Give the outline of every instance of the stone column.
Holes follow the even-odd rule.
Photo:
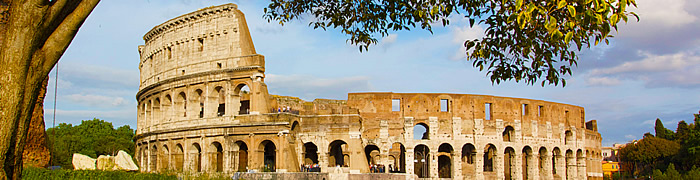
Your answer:
[[[476,150],[476,154],[474,159],[475,169],[475,179],[484,179],[484,157],[483,159],[484,154],[483,150],[480,149],[482,148],[477,148]]]
[[[528,180],[532,180],[539,179],[539,172],[538,170],[539,166],[538,161],[539,155],[537,152],[533,151],[531,154],[530,158],[528,160],[528,165],[527,169],[528,175]]]
[[[577,167],[578,179],[586,179],[587,174],[586,171],[585,156],[583,157],[577,158]]]
[[[561,179],[565,179],[566,177],[566,167],[567,165],[565,161],[565,157],[564,155],[560,155],[556,157],[556,173]]]
[[[577,176],[577,172],[576,159],[573,157],[566,157],[566,178],[569,179],[575,179]]]
[[[462,155],[460,151],[457,151],[453,153],[452,160],[452,178],[455,179],[464,179],[462,176],[462,164],[461,157]]]
[[[239,168],[239,151],[229,151],[230,156],[226,159],[229,159],[228,165],[229,164],[227,173],[228,172],[237,172]]]
[[[496,175],[497,179],[503,179],[505,178],[504,173],[504,157],[505,155],[498,152],[496,152],[495,155],[493,164],[494,166],[494,172]]]
[[[540,169],[539,174],[541,179],[553,179],[553,171],[552,166],[553,168],[552,161],[552,157],[547,155],[548,154],[543,154],[545,155],[542,155],[544,159],[540,159],[542,162],[543,160],[543,165],[542,169]]]
[[[406,148],[405,157],[405,165],[406,173],[410,175],[411,175],[415,174],[414,165],[414,149],[412,148]]]
[[[439,148],[434,148],[437,150],[433,150],[436,152],[429,152],[430,161],[429,166],[429,177],[433,178],[437,178],[439,177],[438,162],[437,149]]]
[[[523,162],[522,161],[522,156],[525,156],[521,153],[515,152],[513,159],[511,163],[511,175],[512,179],[517,180],[521,180],[525,177],[522,176],[523,174],[524,169],[522,169]],[[508,158],[510,157],[505,157]]]

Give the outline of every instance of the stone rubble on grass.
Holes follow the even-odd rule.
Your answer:
[[[88,156],[76,153],[74,153],[73,156],[72,163],[75,170],[95,170],[96,168],[96,160]]]
[[[88,156],[77,153],[73,154],[73,158],[72,163],[75,170],[114,170],[133,171],[137,171],[139,168],[134,162],[132,158],[129,154],[124,151],[120,150],[117,154],[117,156],[101,155],[96,159],[94,159]]]
[[[119,170],[131,171],[135,171],[139,170],[139,167],[134,163],[133,159],[129,154],[124,151],[120,150],[114,158],[114,162],[116,166],[115,168]]]
[[[115,157],[107,155],[100,155],[97,159],[97,163],[96,168],[99,170],[119,170],[116,166],[115,161]]]

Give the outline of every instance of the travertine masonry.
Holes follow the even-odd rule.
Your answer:
[[[602,171],[599,163],[601,138],[595,120],[586,122],[584,109],[578,106],[530,99],[464,94],[400,93],[350,93],[347,100],[318,99],[308,103],[296,97],[269,95],[264,80],[265,65],[263,56],[256,53],[243,15],[234,3],[202,9],[173,19],[155,27],[144,36],[145,45],[139,47],[141,58],[141,84],[137,97],[138,103],[137,151],[136,156],[142,171],[160,171],[165,169],[179,171],[229,172],[250,171],[300,172],[303,165],[318,165],[321,172],[335,175],[349,173],[366,173],[383,170],[387,173],[405,173],[407,178],[497,179],[602,179]]]

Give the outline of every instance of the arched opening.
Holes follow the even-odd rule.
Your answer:
[[[493,172],[494,170],[494,164],[497,154],[497,150],[495,146],[491,144],[488,144],[485,148],[484,155],[483,155],[484,160],[483,171],[486,172]]]
[[[152,119],[153,125],[155,125],[159,124],[162,119],[161,116],[161,109],[160,111],[161,103],[160,98],[155,98],[154,102],[153,100],[152,109],[153,109],[152,114]]]
[[[419,123],[414,126],[413,131],[414,140],[428,140],[429,138],[429,127],[427,124],[423,123]]]
[[[514,175],[514,171],[515,169],[514,164],[515,166],[515,152],[513,148],[511,147],[507,147],[504,152],[504,175],[506,180],[510,180],[517,176],[518,175]]]
[[[225,109],[226,104],[225,100],[226,100],[225,94],[225,90],[221,86],[217,86],[216,88],[215,86],[215,93],[217,100],[217,104],[218,104],[217,108],[217,112],[216,115],[219,116],[224,116],[226,113],[226,107]]]
[[[531,161],[533,160],[532,155],[532,150],[529,146],[525,146],[522,151],[522,175],[523,179],[528,179],[532,172],[530,172],[533,167],[532,166]]]
[[[564,176],[568,179],[572,179],[575,178],[576,174],[576,169],[575,165],[574,165],[576,161],[572,150],[567,150],[565,154],[565,162],[566,172],[565,170],[566,176]]]
[[[180,144],[176,144],[175,150],[173,154],[173,158],[175,167],[174,167],[176,171],[181,171],[183,170],[184,162],[184,155],[183,146]]]
[[[238,108],[237,110],[239,115],[243,115],[251,113],[250,112],[250,107],[251,93],[249,87],[245,84],[238,84],[234,90],[233,99],[235,100],[232,102],[238,102]]]
[[[429,148],[425,145],[420,144],[420,145],[415,146],[414,151],[414,170],[416,175],[420,178],[428,178],[430,174],[429,175],[430,152]]]
[[[160,159],[159,171],[165,169],[165,170],[169,170],[170,169],[169,165],[170,153],[169,149],[167,145],[163,145],[162,150],[159,154],[160,157],[157,159]]]
[[[237,171],[240,172],[247,172],[248,168],[248,149],[247,144],[241,141],[238,141],[235,143],[238,147],[238,167]]]
[[[292,124],[290,131],[290,133],[292,140],[296,140],[297,137],[300,130],[299,124],[298,121],[294,121]]]
[[[141,167],[140,165],[142,171],[147,171],[149,166],[149,158],[148,154],[151,153],[148,151],[148,147],[147,144],[144,144],[145,147],[142,149],[141,154],[141,162],[140,160],[141,165]]]
[[[150,158],[149,167],[149,171],[153,172],[158,170],[158,165],[157,167],[158,161],[158,149],[156,145],[155,146],[154,144],[150,150]]]
[[[210,145],[209,149],[210,153],[210,166],[214,172],[222,172],[223,170],[223,149],[222,145],[218,142],[214,142]]]
[[[439,146],[438,151],[438,174],[440,178],[452,178],[452,157],[453,149],[451,145],[446,143],[444,143]]]
[[[340,167],[348,167],[349,165],[347,161],[345,161],[346,157],[349,159],[349,154],[347,151],[347,143],[341,140],[335,140],[329,144],[329,167],[339,166]]]
[[[504,142],[511,142],[513,141],[514,133],[514,128],[511,126],[506,126],[506,127],[502,134],[502,138]]]
[[[182,117],[187,117],[187,98],[185,92],[180,92],[177,97],[176,105],[178,110],[178,115]]]
[[[476,172],[475,166],[476,150],[474,145],[469,143],[463,145],[461,152],[462,168],[462,173],[465,179],[472,179],[474,178],[475,170]]]
[[[568,131],[565,131],[565,145],[570,145],[573,141],[573,134],[570,130],[566,130]]]
[[[394,143],[389,151],[389,155],[393,157],[394,157],[392,164],[389,165],[390,172],[399,173],[404,173],[406,172],[405,167],[405,152],[406,152],[405,148],[402,144],[397,142],[398,143]]]
[[[375,145],[369,145],[365,146],[364,150],[368,164],[368,165],[372,166],[373,165],[379,165],[380,159],[380,152],[379,148]]]
[[[262,142],[261,143],[259,147],[262,149],[260,149],[263,153],[263,172],[275,172],[276,170],[276,148],[275,144],[271,141],[270,140],[266,140]]]
[[[203,118],[204,116],[204,110],[205,112],[204,105],[204,100],[203,91],[200,89],[196,89],[195,92],[195,96],[196,94],[195,101],[196,99],[199,105],[199,109],[198,116],[199,118]]]
[[[193,143],[190,147],[189,153],[191,168],[192,171],[201,172],[201,146],[197,143]]]
[[[553,173],[556,177],[558,173],[557,170],[557,166],[559,166],[559,160],[561,156],[560,151],[558,147],[555,147],[552,152],[552,175]]]
[[[541,178],[542,177],[547,177],[543,175],[549,174],[545,171],[546,163],[548,160],[548,152],[545,147],[541,147],[539,150],[539,160],[538,167],[540,174],[542,174]]]
[[[580,166],[578,166],[586,163],[583,152],[580,148],[576,153],[576,163],[574,167],[578,168],[576,169],[577,173],[577,177],[576,178],[580,179],[587,178],[584,176],[585,174],[583,167]]]
[[[303,163],[304,167],[310,167],[307,171],[311,172],[320,172],[320,168],[319,171],[316,171],[316,169],[311,169],[312,165],[315,165],[319,163],[318,158],[318,150],[317,146],[313,143],[312,142],[308,142],[303,145],[303,149],[304,153],[303,156],[304,158]]]
[[[168,94],[169,95],[165,95],[162,105],[163,109],[163,115],[165,121],[166,117],[168,121],[171,120],[171,114],[173,110],[172,109],[172,97]]]

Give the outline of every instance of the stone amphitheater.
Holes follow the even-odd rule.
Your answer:
[[[584,108],[579,106],[529,99],[483,95],[434,93],[393,93],[389,92],[349,93],[347,100],[318,99],[308,102],[295,97],[269,95],[265,82],[265,56],[256,53],[243,13],[233,3],[206,8],[177,17],[155,27],[143,37],[145,44],[138,47],[140,55],[140,87],[137,95],[138,107],[135,156],[142,171],[218,172],[235,174],[239,172],[258,173],[268,172],[276,177],[282,174],[313,174],[324,179],[358,179],[358,174],[395,179],[443,178],[462,179],[602,179],[601,158],[601,137],[595,120],[586,122]]]

